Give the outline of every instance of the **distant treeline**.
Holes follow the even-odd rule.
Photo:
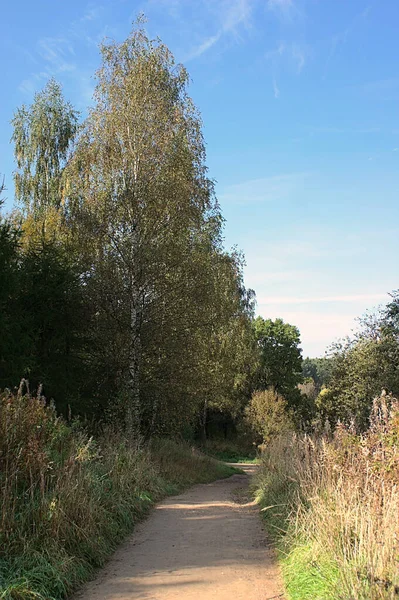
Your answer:
[[[399,291],[394,291],[387,306],[368,313],[359,320],[359,329],[352,337],[348,337],[332,346],[326,358],[304,359],[302,364],[304,383],[299,386],[313,404],[314,417],[324,423],[327,419],[332,427],[339,421],[354,425],[359,431],[367,428],[374,399],[382,393],[399,397]]]

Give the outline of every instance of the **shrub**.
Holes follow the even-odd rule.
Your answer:
[[[293,428],[292,420],[288,412],[286,400],[272,388],[262,391],[258,391],[253,394],[245,413],[245,418],[246,422],[253,432],[259,444],[268,444],[275,437]]]

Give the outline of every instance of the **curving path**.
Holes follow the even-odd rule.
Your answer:
[[[135,532],[117,551],[95,580],[83,588],[75,598],[81,600],[267,600],[283,598],[281,581],[273,552],[268,543],[262,528],[257,507],[246,498],[249,476],[257,466],[239,464],[245,472],[210,484],[197,485],[181,495],[172,497],[158,504],[147,520],[136,527]]]

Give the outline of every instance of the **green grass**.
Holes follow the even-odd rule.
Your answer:
[[[337,566],[326,556],[321,559],[319,557],[315,560],[311,546],[305,543],[298,543],[291,551],[288,555],[282,558],[282,570],[287,592],[289,596],[290,600],[332,600],[335,596],[336,586],[339,576]]]
[[[207,455],[195,448],[183,443],[179,444],[167,439],[154,440],[151,445],[152,457],[159,468],[163,477],[176,493],[196,483],[207,483],[216,479],[228,477],[241,471],[232,466],[227,465],[214,457]]]
[[[135,524],[146,516],[155,502],[168,495],[175,494],[197,483],[204,483],[235,474],[237,470],[200,453],[186,444],[165,440],[156,440],[140,451],[134,450],[122,439],[111,436],[84,457],[89,444],[74,449],[73,456],[80,456],[79,462],[64,457],[68,465],[59,465],[59,473],[53,472],[44,495],[32,489],[33,496],[23,494],[25,499],[10,516],[13,521],[7,530],[0,530],[0,600],[59,600],[66,597],[90,577],[97,568],[101,567],[123,538],[133,530]],[[3,487],[3,500],[10,491]]]
[[[296,435],[278,437],[265,448],[258,471],[252,483],[253,492],[260,507],[265,526],[276,549],[282,572],[288,600],[394,600],[399,598],[398,553],[398,472],[390,466],[397,463],[398,452],[399,404],[396,412],[378,414],[372,428],[361,437],[346,428],[337,429],[334,436],[313,437]]]
[[[282,573],[286,593],[288,600],[336,600],[342,597],[337,594],[337,584],[339,580],[339,573],[336,562],[332,561],[328,556],[315,555],[312,547],[307,540],[302,540],[294,529],[295,516],[292,511],[296,503],[297,486],[295,481],[283,480],[272,470],[267,470],[263,464],[253,482],[252,490],[260,508],[263,522],[270,538],[276,550]]]
[[[208,455],[220,461],[223,461],[227,463],[243,463],[254,464],[258,462],[255,449],[253,447],[246,445],[238,444],[231,441],[217,440],[207,440],[205,444],[201,446],[201,450]]]

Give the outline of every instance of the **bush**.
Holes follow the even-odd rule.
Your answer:
[[[270,388],[263,391],[258,391],[253,394],[245,413],[245,421],[251,429],[257,440],[258,444],[267,444],[277,436],[287,431],[293,430],[293,423],[287,408],[287,404],[284,398],[273,389]]]

